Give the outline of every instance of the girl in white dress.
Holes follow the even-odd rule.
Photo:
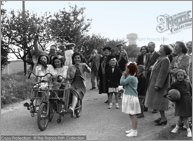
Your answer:
[[[137,135],[137,118],[136,114],[140,114],[141,113],[140,104],[139,102],[137,89],[138,83],[138,69],[136,64],[134,63],[128,63],[126,67],[126,70],[124,71],[120,81],[120,84],[124,86],[125,90],[124,95],[123,93],[122,104],[122,112],[128,114],[129,114],[130,117],[132,122],[132,129],[125,132],[128,134],[125,136],[130,137],[138,136]]]

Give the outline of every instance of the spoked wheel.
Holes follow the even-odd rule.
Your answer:
[[[53,105],[54,106],[51,102],[50,104],[49,113],[49,122],[51,122],[54,116],[55,112]]]
[[[59,112],[59,116],[57,120],[57,123],[60,123],[63,116],[64,117],[66,114],[66,110],[65,112],[66,108],[64,102],[62,105],[61,111],[57,111]],[[64,112],[61,112],[62,111]]]
[[[37,120],[38,126],[41,131],[43,131],[47,128],[49,120],[49,113],[48,115],[47,112],[47,104],[43,103],[42,103],[39,108],[38,115],[37,116]],[[48,116],[46,116],[47,114]]]
[[[75,111],[74,111],[77,118],[79,118],[81,116],[82,110],[82,100],[78,100],[78,101]]]

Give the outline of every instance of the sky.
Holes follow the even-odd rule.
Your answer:
[[[42,15],[46,12],[54,13],[58,12],[64,8],[68,9],[68,5],[81,7],[85,7],[84,15],[89,19],[92,19],[91,26],[89,32],[90,35],[95,34],[99,34],[107,38],[114,39],[123,39],[128,42],[127,35],[131,33],[135,33],[139,36],[137,37],[136,42],[139,47],[146,45],[151,41],[155,42],[156,46],[155,50],[159,50],[160,44],[167,44],[174,43],[177,41],[182,41],[187,42],[192,40],[192,21],[188,23],[189,22],[185,23],[186,28],[182,28],[176,32],[172,34],[170,30],[166,30],[165,32],[157,32],[156,27],[161,23],[158,23],[157,18],[161,15],[165,15],[172,16],[179,13],[190,11],[189,16],[192,19],[192,1],[25,1],[25,9],[37,14]],[[7,1],[2,8],[6,9],[8,13],[12,10],[22,10],[22,1]],[[164,42],[162,41],[164,37]]]

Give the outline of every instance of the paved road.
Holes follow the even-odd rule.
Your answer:
[[[131,121],[128,115],[122,113],[120,109],[115,109],[115,107],[108,109],[108,105],[103,102],[107,100],[106,95],[99,95],[97,90],[90,90],[90,82],[87,82],[87,92],[83,100],[83,110],[81,118],[72,118],[69,116],[65,117],[60,124],[56,124],[57,114],[51,123],[49,123],[48,128],[44,131],[39,131],[37,124],[37,117],[31,117],[29,113],[25,107],[23,107],[23,102],[15,104],[1,110],[1,135],[86,135],[86,139],[89,140],[133,140],[133,138],[126,138],[124,131],[131,128]],[[139,119],[138,122],[138,135],[135,139],[139,140],[144,139],[151,139],[154,133],[158,133],[175,122],[176,119],[173,120],[173,115],[174,109],[171,109],[165,113],[168,118],[168,122],[167,126],[162,126],[158,127],[154,126],[153,120],[157,119],[159,116],[159,114],[152,114],[151,109],[145,113],[145,118]],[[119,102],[121,105],[121,100]]]

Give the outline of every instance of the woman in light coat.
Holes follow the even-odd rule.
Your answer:
[[[168,55],[170,55],[172,51],[170,47],[166,45],[164,45],[159,49],[160,56],[153,66],[151,67],[152,71],[150,76],[150,80],[147,91],[146,96],[145,102],[145,106],[149,108],[159,110],[161,116],[162,117],[154,121],[157,126],[162,125],[166,125],[167,123],[167,119],[165,116],[165,110],[168,110],[168,106],[169,102],[166,98],[163,97],[164,93],[164,91],[166,91],[169,86],[170,82],[169,71],[170,62],[168,58]]]
[[[188,77],[187,76],[187,80],[189,80],[189,74],[190,56],[187,54],[188,50],[184,43],[180,41],[177,41],[175,44],[174,53],[177,55],[173,60],[170,66],[169,71],[169,72],[172,76],[172,83],[176,81],[176,80],[174,76],[174,72],[175,74],[176,70],[180,69],[185,70],[186,73]]]

